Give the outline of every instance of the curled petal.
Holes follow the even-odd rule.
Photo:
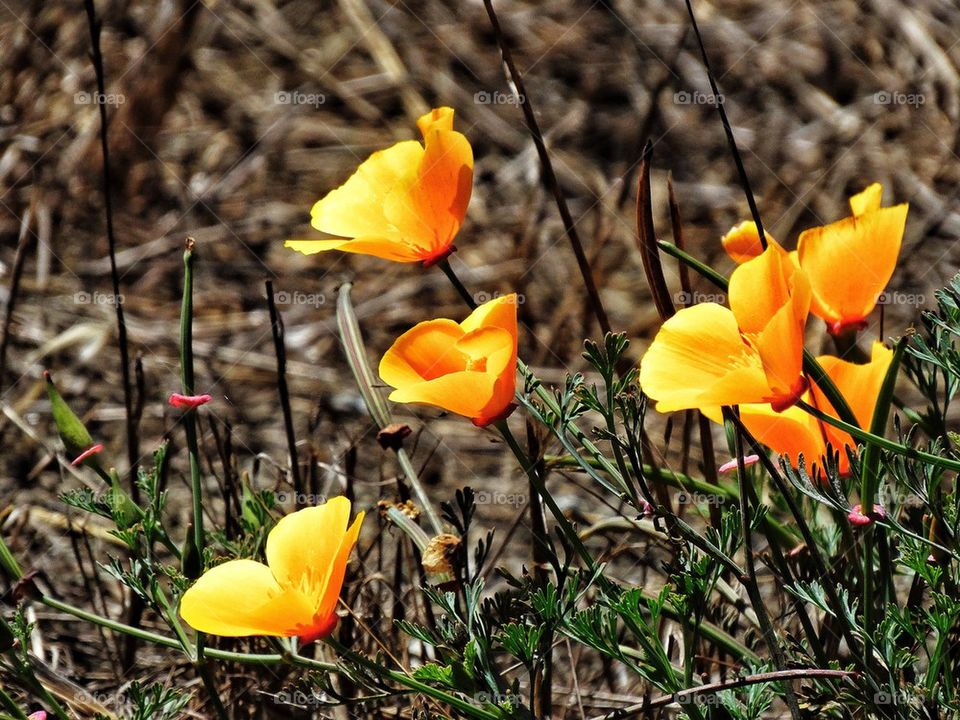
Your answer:
[[[718,469],[718,473],[726,473],[738,469],[738,458],[734,458],[722,464]],[[745,467],[751,466],[759,461],[759,455],[755,454],[751,454],[743,457],[743,463]]]
[[[763,251],[756,223],[752,221],[744,221],[730,229],[721,239],[722,246],[729,256],[739,265],[759,256]],[[769,244],[777,242],[765,231],[765,237]]]
[[[169,405],[177,409],[186,410],[194,409],[211,401],[212,396],[208,394],[196,395],[189,396],[178,393],[172,393],[168,400]]]
[[[99,453],[104,449],[104,445],[101,443],[97,443],[79,454],[75,459],[70,462],[71,466],[77,466],[81,464],[90,457]]]
[[[861,504],[855,504],[848,513],[848,519],[854,526],[864,526],[869,525],[878,520],[883,521],[886,517],[886,513],[883,507],[875,503],[873,512],[868,514],[863,514]]]

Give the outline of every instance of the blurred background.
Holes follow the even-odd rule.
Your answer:
[[[0,511],[17,553],[51,577],[73,560],[58,492],[93,481],[63,464],[40,377],[46,367],[119,469],[128,466],[114,301],[123,301],[132,355],[142,366],[140,449],[145,461],[166,434],[182,449],[182,432],[164,399],[179,388],[177,339],[184,239],[197,239],[194,331],[198,390],[214,397],[203,413],[204,468],[213,488],[227,472],[248,471],[257,487],[282,489],[286,454],[264,282],[271,279],[286,327],[288,378],[301,459],[312,466],[325,493],[337,494],[348,476],[362,506],[393,494],[394,460],[380,449],[340,351],[335,324],[335,291],[349,280],[372,363],[402,331],[424,318],[465,316],[466,311],[440,272],[339,253],[304,257],[283,248],[283,239],[319,237],[308,225],[311,203],[344,181],[368,154],[402,139],[418,138],[414,119],[433,106],[451,105],[476,154],[474,194],[452,263],[479,300],[513,290],[522,296],[520,352],[549,383],[582,368],[582,339],[600,337],[552,197],[543,189],[537,157],[509,86],[482,1],[114,0],[99,2],[107,94],[98,99],[83,3],[1,1],[0,9],[0,303],[10,322],[0,387]],[[950,0],[737,1],[695,2],[705,44],[767,230],[789,248],[801,230],[848,215],[847,197],[875,180],[884,183],[884,204],[911,203],[902,257],[884,307],[884,336],[902,333],[957,268],[960,7]],[[614,328],[628,333],[637,359],[658,326],[635,243],[636,173],[640,150],[648,138],[654,145],[653,188],[658,235],[671,240],[665,181],[672,175],[689,250],[727,274],[733,265],[720,251],[719,236],[748,214],[683,2],[495,2],[541,127]],[[439,501],[460,487],[523,493],[512,462],[492,437],[462,420],[425,409],[396,408],[397,417],[413,426],[415,458]],[[121,299],[112,295],[106,241],[97,99],[107,106]],[[480,508],[480,521],[525,538],[520,503],[493,498]],[[174,513],[185,513],[184,453],[176,454],[170,479]],[[556,492],[572,509],[588,490],[565,477]],[[235,453],[224,469],[219,450],[229,435]],[[64,596],[81,591],[65,576],[57,584]],[[11,290],[19,250],[23,268],[17,292]],[[676,288],[675,264],[666,260],[667,275]],[[696,280],[705,300],[715,291]],[[811,322],[814,345],[823,328]]]

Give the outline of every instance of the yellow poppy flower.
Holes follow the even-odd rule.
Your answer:
[[[476,425],[484,426],[507,416],[513,410],[516,385],[517,347],[517,295],[509,294],[481,305],[461,323],[444,318],[420,323],[397,339],[381,360],[378,372],[384,381],[395,389],[388,398],[395,402],[431,405],[471,418]]]
[[[473,150],[464,135],[453,130],[454,110],[442,106],[419,118],[417,124],[423,136],[423,145],[413,140],[400,142],[387,149],[373,153],[344,184],[317,202],[311,210],[311,224],[315,229],[341,238],[321,240],[287,240],[285,246],[307,255],[332,250],[370,255],[398,262],[421,262],[428,266],[444,258],[454,250],[453,241],[463,222],[472,191],[473,169]]]
[[[795,403],[805,389],[805,379],[801,373],[803,333],[810,302],[809,283],[782,248],[772,242],[763,253],[739,266],[731,277],[729,285],[730,309],[714,303],[705,303],[682,309],[666,321],[641,361],[640,385],[661,412],[749,403],[769,403],[779,411]]]
[[[799,263],[809,278],[812,292],[811,312],[826,321],[830,334],[840,334],[849,329],[862,328],[893,273],[900,250],[908,209],[907,204],[881,208],[882,185],[875,183],[850,199],[852,215],[835,223],[806,230],[800,236],[798,246]]]
[[[297,638],[306,643],[328,636],[337,624],[336,607],[350,554],[357,541],[364,513],[360,513],[349,525],[351,507],[349,499],[340,496],[318,506],[305,508],[282,518],[269,533],[266,546],[266,564],[247,559],[232,560],[207,570],[183,595],[180,605],[180,615],[194,629],[211,634],[232,637],[260,635]]]

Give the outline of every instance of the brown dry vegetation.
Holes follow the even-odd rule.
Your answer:
[[[109,109],[118,261],[131,348],[144,367],[140,447],[145,461],[165,433],[182,449],[182,437],[164,398],[178,388],[177,332],[184,237],[197,239],[195,347],[198,389],[215,397],[204,413],[205,472],[214,491],[226,475],[218,445],[232,435],[231,473],[247,471],[259,488],[281,488],[288,457],[277,400],[275,365],[263,284],[266,278],[295,302],[281,303],[289,357],[288,374],[301,458],[313,463],[320,494],[350,491],[364,508],[396,493],[394,460],[379,448],[340,351],[333,317],[336,288],[349,280],[372,362],[402,330],[427,317],[462,317],[466,312],[440,272],[344,255],[302,257],[281,247],[284,238],[310,236],[308,208],[373,150],[415,135],[414,118],[433,105],[451,105],[477,156],[474,195],[453,263],[471,289],[486,294],[515,290],[523,295],[521,353],[549,383],[582,368],[581,340],[598,335],[554,204],[540,184],[537,159],[516,104],[477,102],[481,97],[508,97],[499,55],[481,2],[342,0],[335,2],[220,2],[114,0],[99,3],[108,92],[123,100]],[[95,89],[85,17],[80,3],[7,1],[0,10],[0,301],[15,301],[0,391],[0,511],[15,552],[51,592],[123,617],[122,597],[113,581],[83,582],[74,555],[103,560],[111,547],[99,531],[71,537],[57,492],[92,481],[64,465],[42,388],[41,371],[47,367],[119,468],[127,465],[115,316],[110,291],[96,106],[82,99]],[[793,2],[696,3],[706,43],[765,223],[774,236],[790,246],[801,229],[843,216],[847,194],[877,179],[885,184],[885,200],[911,202],[903,262],[889,290],[926,300],[958,268],[960,223],[958,146],[960,9],[950,0]],[[636,358],[657,326],[634,240],[635,169],[643,142],[652,138],[658,230],[669,238],[665,198],[666,175],[672,172],[690,251],[728,271],[731,263],[718,254],[718,236],[748,212],[713,108],[680,100],[710,93],[681,2],[498,2],[498,6],[615,329],[629,333]],[[186,664],[171,664],[174,653],[142,648],[135,672],[119,671],[112,638],[38,608],[37,652],[56,687],[71,682],[108,701],[130,677],[180,683],[203,694]],[[459,418],[397,408],[417,433],[414,453],[438,502],[461,486],[526,494],[514,465],[492,437]],[[395,578],[393,530],[384,538],[371,518],[347,598],[360,619],[408,662],[390,620],[422,611],[407,582]],[[229,666],[220,681],[232,684],[236,717],[307,716],[269,701],[286,681],[269,673]],[[498,529],[497,561],[516,571],[530,557],[523,505],[481,505],[480,522]],[[642,689],[594,662],[578,666],[586,716],[635,701]],[[619,558],[616,575],[634,582],[663,583],[651,543],[632,545],[612,534],[592,541]],[[606,507],[580,477],[555,475],[556,494],[585,525],[606,516]],[[182,451],[170,476],[176,527],[185,524],[187,494]],[[885,331],[903,331],[919,308],[906,302],[888,306]],[[569,688],[571,658],[560,652],[557,689]],[[19,292],[10,292],[18,244],[24,250]],[[277,103],[277,94],[297,92],[304,104]],[[373,648],[371,636],[355,625],[359,646]],[[573,692],[557,697],[578,718]],[[221,504],[210,502],[210,518],[222,522]],[[396,567],[415,578],[408,555]]]

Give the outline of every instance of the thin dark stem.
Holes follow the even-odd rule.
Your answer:
[[[105,100],[105,77],[100,42],[101,22],[97,19],[94,0],[84,0],[91,39],[91,58],[95,73],[98,93],[94,100],[99,110],[101,151],[103,164],[102,181],[113,297],[117,323],[125,410],[130,489],[133,502],[139,502],[139,488],[136,482],[140,454],[138,430],[133,405],[133,392],[130,369],[128,340],[120,289],[120,282],[116,261],[116,243],[113,221],[112,196],[112,181],[109,155],[107,110]]]
[[[696,696],[708,695],[727,690],[731,690],[757,684],[795,680],[822,678],[833,678],[840,679],[857,676],[857,672],[814,668],[809,669],[799,668],[751,675],[722,682],[717,682],[687,689],[614,711],[610,713],[592,718],[589,720],[622,720],[649,710],[668,706],[675,703],[691,703]]]
[[[286,377],[285,331],[282,317],[276,307],[272,281],[268,279],[265,284],[277,366],[277,384],[284,424],[290,459],[291,475],[296,496],[296,506],[301,507],[304,496],[304,491],[296,446],[296,439]]]
[[[484,4],[505,65],[508,73],[508,78],[515,90],[524,118],[537,152],[542,167],[542,178],[547,188],[553,195],[563,223],[565,232],[570,241],[582,277],[585,285],[592,310],[604,334],[611,332],[611,327],[596,285],[590,266],[558,180],[555,173],[529,96],[526,91],[521,73],[517,69],[491,0],[484,0]]]
[[[743,432],[737,424],[735,436],[735,449],[740,490],[739,497],[746,577],[741,579],[744,583],[775,665],[780,672],[786,669],[786,660],[760,592],[757,578],[752,537],[752,516],[750,501],[753,491],[745,466],[743,444]],[[789,685],[785,684],[785,700],[794,720],[799,720],[801,716],[795,693]],[[723,412],[725,419],[738,414],[736,409],[724,408]]]
[[[27,247],[30,239],[29,227],[32,213],[28,211],[22,222],[21,233],[15,255],[12,271],[8,297],[3,324],[2,339],[0,343],[0,389],[2,389],[3,380],[5,376],[6,366],[6,357],[9,338],[9,332],[22,276]]]
[[[714,75],[710,65],[709,60],[690,0],[685,0],[692,27],[694,31],[714,98],[714,104],[718,111],[724,130],[739,176],[740,182],[746,196],[750,211],[756,226],[762,248],[766,249],[767,243],[759,212],[729,120],[724,109],[722,98]]]

